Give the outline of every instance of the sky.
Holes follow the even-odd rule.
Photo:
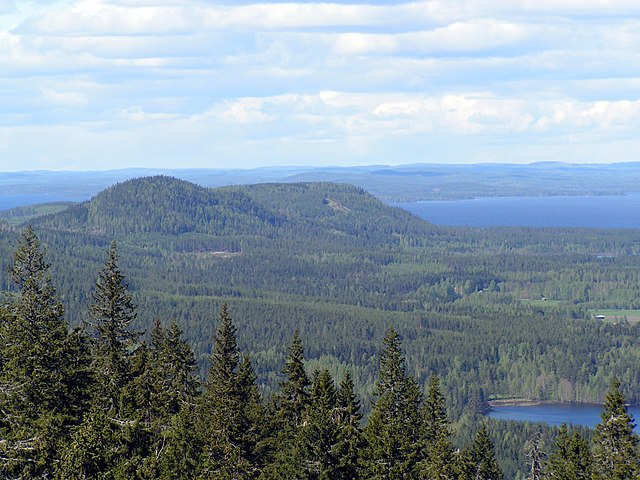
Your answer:
[[[184,168],[190,167],[245,168],[280,165],[312,166],[423,163],[528,163],[542,161],[597,163],[640,161],[640,5],[637,0],[437,0],[408,2],[379,0],[224,2],[197,0],[0,0],[0,171],[39,170],[98,170],[131,167]]]

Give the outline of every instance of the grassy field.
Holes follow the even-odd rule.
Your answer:
[[[590,310],[591,315],[595,317],[599,315],[603,315],[606,322],[614,322],[616,323],[620,321],[620,319],[626,318],[629,323],[640,323],[640,310],[609,309],[600,309],[596,310]]]

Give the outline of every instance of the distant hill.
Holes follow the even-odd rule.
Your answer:
[[[146,233],[173,235],[196,234],[219,236],[244,236],[293,238],[297,237],[329,240],[349,238],[369,239],[381,243],[397,243],[402,235],[423,235],[430,229],[429,224],[403,210],[386,205],[361,189],[350,185],[326,183],[265,184],[208,189],[183,180],[165,176],[155,176],[136,179],[117,184],[100,193],[88,202],[72,206],[64,211],[29,220],[35,225],[68,232],[79,231],[122,237]]]

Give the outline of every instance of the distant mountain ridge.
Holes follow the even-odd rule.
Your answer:
[[[640,192],[640,162],[609,164],[571,164],[559,162],[541,162],[529,164],[435,164],[379,165],[344,167],[270,167],[250,169],[127,169],[110,171],[62,172],[41,171],[33,172],[0,173],[0,196],[47,194],[59,201],[75,201],[79,198],[88,199],[114,184],[143,176],[168,175],[206,187],[268,183],[323,182],[344,183],[359,186],[378,198],[388,203],[428,200],[502,196],[613,195]]]

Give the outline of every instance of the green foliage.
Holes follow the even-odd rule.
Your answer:
[[[0,312],[0,406],[2,413],[0,424],[0,471],[7,477],[32,477],[52,475],[60,447],[71,427],[79,421],[82,410],[86,407],[91,380],[88,351],[86,340],[78,331],[68,334],[63,315],[63,307],[56,294],[49,274],[44,252],[33,229],[29,227],[23,233],[18,243],[11,272],[18,292]]]
[[[89,478],[102,479],[115,479],[115,467],[118,463],[122,454],[121,439],[118,438],[118,428],[114,426],[103,409],[95,406],[85,414],[83,422],[75,428],[71,437],[62,452],[61,460],[56,472],[56,478],[74,480],[80,480]]]
[[[640,456],[638,436],[633,432],[634,424],[632,416],[628,413],[624,397],[620,391],[620,382],[616,377],[605,397],[605,401],[601,415],[601,421],[596,427],[596,432],[594,437],[593,458],[593,478],[597,480],[619,480],[637,478],[640,474]]]
[[[288,426],[297,427],[302,423],[304,411],[307,407],[309,399],[308,389],[310,382],[304,368],[304,351],[300,337],[296,330],[287,356],[285,360],[283,371],[285,378],[281,385],[281,392],[278,398],[278,417],[282,427],[286,430]]]
[[[351,369],[367,412],[374,397],[370,386],[378,376],[375,348],[390,324],[404,332],[406,353],[414,359],[412,373],[422,389],[432,372],[439,374],[453,417],[458,417],[480,389],[487,397],[498,394],[565,401],[601,401],[614,373],[622,379],[627,399],[637,402],[640,382],[634,373],[638,360],[638,325],[604,325],[591,319],[590,309],[634,307],[640,297],[640,236],[637,232],[564,229],[475,229],[434,227],[402,211],[382,204],[359,188],[326,183],[277,184],[209,189],[166,177],[151,177],[118,184],[89,202],[37,220],[39,230],[52,252],[53,267],[70,324],[79,326],[91,301],[90,282],[112,237],[117,237],[121,260],[140,308],[135,328],[149,330],[155,318],[175,318],[193,348],[201,377],[208,371],[208,324],[204,320],[225,301],[238,314],[244,334],[241,346],[251,355],[256,373],[266,395],[276,391],[284,344],[295,327],[305,336],[308,359],[336,374]],[[0,230],[0,239],[11,240],[11,230]]]
[[[471,448],[472,474],[471,478],[475,480],[502,480],[503,476],[501,469],[496,460],[493,441],[491,439],[485,423],[482,423],[477,433]]]
[[[335,418],[336,404],[336,390],[333,379],[327,369],[314,371],[311,388],[309,404],[304,415],[304,421],[301,426],[297,442],[299,446],[303,460],[304,477],[313,480],[329,480],[337,477],[338,463],[336,456],[335,447],[338,442],[338,429]]]
[[[370,478],[378,479],[415,478],[413,473],[418,457],[417,443],[419,432],[418,411],[420,396],[414,380],[406,374],[405,358],[401,348],[401,339],[397,332],[391,328],[383,340],[383,346],[380,358],[380,370],[379,379],[376,385],[377,399],[364,433],[371,449],[367,459],[367,467]]]
[[[592,459],[588,442],[576,429],[570,434],[569,430],[564,423],[556,434],[554,449],[546,463],[546,473],[549,478],[561,480],[584,480],[591,479],[591,469]]]
[[[443,480],[455,478],[456,474],[456,469],[453,446],[450,440],[451,433],[446,409],[445,398],[441,391],[439,378],[432,374],[430,378],[426,397],[421,408],[421,426],[420,439],[423,449],[422,455],[423,459],[419,462],[418,467],[422,478],[437,480]]]
[[[226,305],[222,306],[211,357],[211,363],[207,380],[197,409],[198,425],[203,444],[203,458],[200,476],[203,478],[230,479],[256,478],[259,468],[256,450],[259,439],[258,426],[251,424],[255,421],[259,401],[253,382],[254,378],[249,364],[240,369],[240,355],[236,338],[236,328],[233,324]]]
[[[116,243],[112,242],[108,252],[107,260],[98,278],[90,307],[91,318],[90,327],[94,336],[93,358],[100,400],[108,411],[123,415],[127,406],[122,404],[124,389],[132,379],[132,362],[139,333],[131,330],[131,323],[136,317],[135,307],[120,269]]]
[[[333,449],[337,462],[334,478],[344,480],[360,478],[363,474],[362,455],[366,448],[366,442],[360,426],[362,415],[360,411],[360,403],[354,391],[354,385],[350,373],[346,371],[343,379],[340,383],[337,391],[335,419],[337,426],[337,440]]]

